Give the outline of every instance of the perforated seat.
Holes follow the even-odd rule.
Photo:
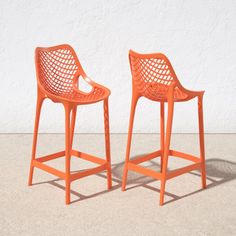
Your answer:
[[[168,91],[169,87],[164,85],[155,84],[151,84],[147,83],[147,87],[146,87],[144,92],[145,96],[152,100],[161,102],[162,101],[167,102],[168,95]],[[186,101],[191,99],[195,97],[193,94],[192,96],[185,93],[178,88],[175,88],[174,91],[174,101],[177,102]]]
[[[89,104],[98,102],[102,100],[103,100],[109,96],[110,92],[107,88],[96,87],[94,86],[91,92],[87,93],[82,93],[82,92],[75,89],[73,91],[69,92],[62,92],[56,93],[58,92],[48,90],[48,92],[51,94],[48,96],[53,95],[54,95],[58,97],[59,99],[67,101],[70,101],[74,103],[81,104]]]
[[[56,47],[44,48],[37,48],[36,51],[36,62],[38,66],[38,75],[39,85],[42,90],[50,97],[55,101],[69,101],[80,104],[88,104],[97,102],[102,100],[106,98],[110,95],[110,91],[105,87],[94,82],[88,78],[79,62],[79,61],[73,49],[68,45],[61,45]],[[91,91],[87,93],[82,91],[78,89],[78,79],[83,79],[92,86]]]
[[[202,187],[206,188],[205,158],[204,143],[203,113],[202,102],[204,91],[191,91],[184,88],[179,81],[168,58],[163,53],[145,54],[141,54],[130,50],[129,55],[130,64],[132,76],[132,97],[130,117],[126,155],[122,186],[123,192],[126,188],[127,174],[129,170],[143,174],[161,181],[160,198],[160,205],[163,205],[164,201],[165,184],[167,180],[193,170],[200,169],[202,173]],[[145,97],[154,101],[160,102],[160,150],[151,153],[132,160],[130,160],[130,151],[133,126],[135,111],[137,103],[140,97]],[[200,158],[195,156],[170,149],[170,145],[172,122],[175,102],[184,102],[196,97],[198,98],[199,137],[200,147]],[[193,162],[194,164],[168,172],[167,170],[168,158],[170,156],[176,156]],[[139,165],[141,163],[152,159],[160,156],[161,164],[161,171],[157,172]],[[164,112],[165,103],[168,103],[168,109],[167,126],[165,132],[165,110]]]
[[[77,179],[106,170],[107,172],[107,186],[109,190],[112,186],[111,175],[110,148],[109,115],[108,102],[108,98],[110,94],[110,90],[101,85],[97,84],[87,77],[72,47],[68,45],[60,45],[55,47],[43,48],[37,48],[35,54],[36,72],[38,89],[36,113],[32,152],[32,156],[28,184],[32,186],[33,171],[35,167],[39,168],[65,180],[66,190],[66,204],[70,204],[70,190],[71,182]],[[104,117],[105,137],[106,155],[105,159],[97,157],[72,149],[73,143],[73,139],[77,108],[77,105],[91,104],[99,101],[103,101],[104,107]],[[45,98],[50,98],[53,102],[61,103],[64,107],[65,111],[65,150],[45,156],[36,158],[36,149],[39,121],[42,104]],[[93,168],[74,173],[70,171],[70,165],[71,155],[97,164],[98,166]],[[45,164],[45,162],[65,156],[65,171],[63,172]],[[91,91],[87,93],[78,89],[78,80],[83,79],[92,87]]]

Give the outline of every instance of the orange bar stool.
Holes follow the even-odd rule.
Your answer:
[[[127,146],[126,153],[126,157],[123,176],[122,189],[124,192],[126,188],[127,176],[128,170],[134,171],[156,179],[161,181],[160,198],[160,205],[163,205],[164,201],[165,185],[167,180],[183,174],[197,169],[201,170],[202,187],[206,188],[205,156],[204,145],[203,109],[202,103],[204,91],[191,91],[184,88],[181,84],[176,75],[170,62],[166,56],[160,53],[148,54],[140,54],[130,50],[129,54],[129,58],[132,75],[132,97]],[[154,101],[160,102],[160,150],[138,158],[130,161],[130,150],[135,110],[138,99],[143,96]],[[170,149],[172,122],[175,102],[182,102],[190,100],[197,97],[198,101],[199,138],[200,144],[200,157],[198,157]],[[193,162],[194,163],[185,167],[170,171],[167,171],[168,159],[169,155],[179,157]],[[157,172],[141,166],[138,164],[152,159],[156,157],[160,157],[161,163],[161,171]],[[166,130],[165,129],[165,125],[164,110],[165,104],[167,102],[168,110]]]
[[[111,172],[110,149],[109,119],[108,98],[110,94],[110,90],[94,82],[86,76],[75,52],[71,46],[67,45],[59,45],[59,46],[44,48],[36,48],[35,54],[35,58],[37,81],[37,99],[36,114],[33,141],[32,157],[29,176],[28,185],[32,185],[33,172],[35,167],[50,173],[64,180],[65,180],[66,191],[66,204],[70,204],[70,190],[71,182],[80,178],[87,176],[106,170],[107,172],[107,181],[108,189],[112,188]],[[104,108],[105,144],[106,148],[106,160],[78,151],[72,149],[75,122],[76,116],[77,106],[95,103],[103,100]],[[65,150],[46,156],[36,158],[36,148],[40,114],[42,104],[45,98],[49,98],[56,103],[60,103],[64,106],[65,112]],[[97,164],[99,166],[77,173],[71,173],[70,167],[71,155]],[[45,164],[46,161],[51,160],[65,156],[65,172],[56,169]],[[83,79],[92,86],[92,90],[87,93],[80,90],[79,91],[78,84],[79,79]]]

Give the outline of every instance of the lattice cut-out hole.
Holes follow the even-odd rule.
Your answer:
[[[90,93],[92,91],[93,87],[88,83],[84,80],[82,76],[80,76],[78,80],[78,89],[83,92],[88,93]]]

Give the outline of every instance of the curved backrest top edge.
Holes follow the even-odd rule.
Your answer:
[[[152,53],[140,53],[133,51],[135,50],[130,49],[129,51],[129,55],[134,56],[141,58],[148,58],[146,59],[156,57],[161,57],[167,59],[169,61],[168,57],[164,54],[160,52]]]
[[[74,52],[74,49],[68,44],[62,44],[58,45],[45,47],[36,47],[35,52],[40,51],[52,51],[62,48],[66,48],[64,47],[68,48]]]

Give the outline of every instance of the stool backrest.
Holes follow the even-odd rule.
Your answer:
[[[85,74],[81,66],[76,54],[71,46],[64,44],[66,45],[61,45],[57,46],[44,48],[40,47],[36,48],[35,53],[36,73],[39,86],[43,87],[47,91],[57,95],[69,93],[73,90],[73,83],[75,79],[75,75],[80,75]]]
[[[141,95],[153,100],[157,99],[161,92],[166,93],[170,85],[175,82],[179,83],[179,82],[170,62],[166,56],[162,53],[146,54],[140,54],[130,50],[129,53],[129,57],[131,70],[133,81],[133,89]],[[160,93],[155,93],[156,90]]]

